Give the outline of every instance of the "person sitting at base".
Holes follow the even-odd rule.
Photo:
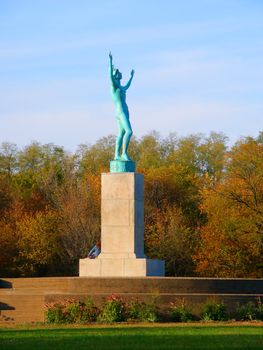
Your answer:
[[[94,259],[100,254],[101,250],[101,243],[99,242],[97,242],[92,248],[89,252],[87,257],[90,259]]]

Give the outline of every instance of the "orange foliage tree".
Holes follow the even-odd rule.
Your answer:
[[[250,138],[238,143],[233,147],[231,152],[227,155],[227,167],[225,176],[223,181],[214,188],[207,188],[202,191],[203,199],[202,210],[207,216],[207,224],[201,228],[201,241],[195,256],[195,260],[197,264],[197,272],[204,276],[231,277],[262,277],[263,273],[262,269],[263,265],[263,180],[263,144]]]
[[[146,252],[149,257],[157,257],[166,261],[166,271],[168,275],[187,276],[192,275],[254,277],[262,276],[262,237],[263,187],[262,132],[257,139],[248,138],[240,141],[226,155],[226,136],[212,132],[208,137],[200,134],[179,138],[174,133],[163,139],[155,131],[138,139],[134,137],[130,145],[130,153],[137,163],[137,170],[145,174],[145,238]],[[61,147],[52,144],[42,145],[35,142],[20,150],[13,144],[3,143],[0,147],[0,271],[2,276],[13,276],[76,275],[78,271],[78,259],[86,256],[88,250],[100,237],[100,173],[108,170],[108,164],[114,152],[115,138],[111,135],[101,139],[92,146],[81,145],[75,154],[68,153]]]
[[[145,240],[146,252],[150,257],[162,259],[166,261],[166,273],[169,275],[188,275],[194,273],[194,264],[192,259],[193,249],[195,245],[196,237],[194,225],[198,219],[199,214],[198,207],[198,180],[194,174],[189,173],[187,169],[180,165],[174,163],[169,166],[149,169],[144,171],[145,175]]]

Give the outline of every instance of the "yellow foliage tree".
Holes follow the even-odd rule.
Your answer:
[[[231,277],[262,277],[263,273],[262,269],[263,265],[263,180],[263,145],[251,139],[249,139],[237,144],[228,155],[228,168],[224,180],[213,189],[202,190],[203,198],[202,210],[207,216],[207,224],[201,228],[201,243],[198,250],[195,255],[195,260],[197,264],[197,272],[204,276]]]
[[[58,241],[57,218],[54,212],[49,210],[38,212],[32,215],[26,214],[17,224],[18,240],[17,244],[19,250],[18,263],[20,267],[21,274],[25,276],[39,275],[44,274],[46,268],[55,262],[55,258],[59,249]]]

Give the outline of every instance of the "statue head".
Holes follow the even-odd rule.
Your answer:
[[[113,74],[115,79],[120,80],[122,79],[122,74],[118,69],[114,69],[114,70]]]

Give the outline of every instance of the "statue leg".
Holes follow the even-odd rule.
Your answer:
[[[115,151],[115,155],[114,159],[116,160],[120,160],[121,159],[120,152],[122,146],[123,140],[123,138],[125,131],[122,126],[122,123],[117,119],[118,130],[118,134],[116,140]]]
[[[129,120],[125,115],[122,120],[122,125],[124,130],[123,143],[122,155],[122,159],[127,161],[130,160],[131,160],[127,153],[128,148],[130,140],[131,137],[133,132],[132,131],[131,125]]]

